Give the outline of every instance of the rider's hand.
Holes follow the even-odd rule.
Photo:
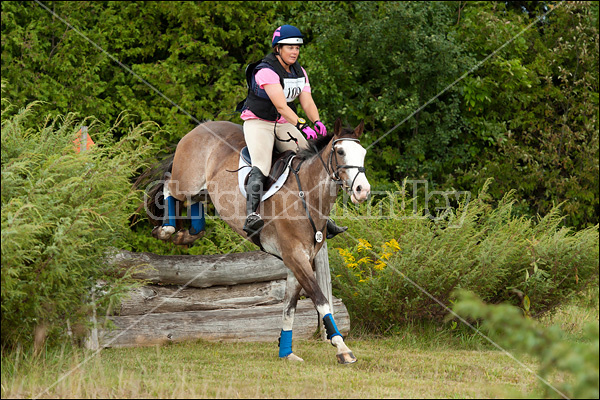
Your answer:
[[[311,128],[307,125],[300,130],[306,135],[307,139],[316,139],[317,137],[317,133]]]
[[[309,126],[303,118],[298,118],[298,123],[297,121],[296,127],[299,131],[303,132],[306,135],[307,139],[316,139],[317,137],[317,133],[311,128]]]
[[[327,134],[327,130],[324,124],[319,120],[317,120],[314,124],[314,128],[316,132],[323,136],[326,136]]]

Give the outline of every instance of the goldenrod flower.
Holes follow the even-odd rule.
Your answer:
[[[377,260],[377,261],[374,266],[375,269],[380,271],[384,269],[386,265],[386,263],[381,260]]]
[[[372,245],[366,240],[362,239],[358,239],[359,243],[359,245],[357,250],[359,253],[365,250],[370,250],[372,249]]]
[[[401,249],[396,239],[392,239],[384,244],[384,245],[394,252],[398,251],[402,250]]]

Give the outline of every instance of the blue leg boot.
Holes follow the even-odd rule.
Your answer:
[[[204,208],[202,203],[196,202],[191,205],[189,209],[189,214],[191,221],[191,228],[188,230],[183,229],[177,232],[172,238],[172,242],[177,245],[189,245],[204,236],[205,232],[205,225]]]

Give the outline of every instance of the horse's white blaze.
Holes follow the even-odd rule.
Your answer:
[[[365,174],[358,171],[358,168],[347,168],[346,172],[348,175],[347,185],[352,185],[351,191],[352,189],[351,201],[354,203],[359,203],[365,201],[368,197],[370,193],[370,185]],[[339,146],[344,150],[343,164],[358,167],[364,167],[364,162],[366,151],[358,142],[352,141],[341,141],[336,148]],[[338,159],[341,163],[341,157],[338,156]]]

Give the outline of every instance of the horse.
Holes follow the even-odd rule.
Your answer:
[[[183,137],[177,145],[171,166],[166,171],[163,180],[148,192],[146,210],[154,226],[153,236],[164,241],[170,240],[177,244],[190,244],[204,235],[204,222],[186,229],[180,224],[166,224],[167,216],[160,217],[160,209],[168,209],[167,205],[161,206],[160,201],[170,196],[178,202],[180,211],[185,201],[192,206],[208,198],[220,216],[238,235],[259,245],[262,250],[281,259],[288,269],[281,335],[279,341],[279,357],[294,361],[304,361],[292,352],[292,330],[296,306],[302,288],[311,299],[318,313],[322,317],[328,340],[337,349],[336,358],[340,364],[354,363],[357,359],[347,346],[334,321],[329,304],[318,284],[314,274],[315,267],[314,258],[323,245],[328,216],[341,188],[349,193],[352,202],[357,204],[365,201],[370,195],[370,186],[365,174],[364,161],[366,151],[360,144],[359,139],[364,129],[364,121],[353,129],[344,128],[339,117],[335,122],[333,134],[309,141],[309,147],[294,154],[288,164],[290,174],[279,190],[261,203],[258,210],[265,222],[263,229],[250,237],[243,230],[246,214],[246,199],[238,186],[238,169],[241,151],[245,145],[242,125],[226,121],[209,121],[201,123]],[[196,214],[196,220],[204,218]]]

